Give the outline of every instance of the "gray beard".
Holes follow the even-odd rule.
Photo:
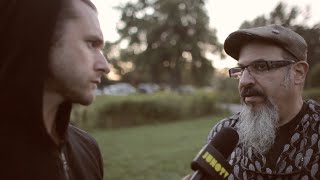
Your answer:
[[[276,136],[276,129],[278,126],[279,119],[277,106],[269,100],[267,100],[266,105],[255,111],[248,105],[244,104],[241,112],[240,113],[240,122],[237,127],[238,127],[239,139],[239,144],[241,142],[246,153],[249,149],[252,146],[254,153],[265,154],[271,148],[274,143]]]

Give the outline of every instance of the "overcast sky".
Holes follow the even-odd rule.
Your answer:
[[[206,6],[208,14],[210,18],[210,27],[217,29],[217,35],[220,42],[222,43],[229,34],[234,31],[238,29],[242,22],[246,20],[251,20],[258,16],[263,14],[267,15],[274,9],[279,2],[283,2],[290,6],[296,5],[302,9],[305,9],[308,4],[310,7],[310,14],[311,18],[309,24],[313,24],[316,22],[320,22],[320,0],[207,0]],[[104,35],[106,41],[110,41],[112,42],[118,39],[119,37],[116,31],[116,25],[120,18],[120,13],[112,7],[125,3],[131,0],[92,0],[96,5],[98,9],[99,13],[99,17],[101,25]],[[230,66],[230,60],[228,60],[223,62],[219,61],[215,66],[219,68],[222,68],[226,66]]]

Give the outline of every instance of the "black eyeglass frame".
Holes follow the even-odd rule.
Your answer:
[[[248,65],[239,67],[230,68],[229,71],[229,76],[230,78],[234,78],[239,79],[242,75],[245,69],[249,67],[250,66],[254,65],[258,65],[264,63],[265,66],[266,64],[267,69],[265,70],[260,70],[261,72],[264,71],[268,71],[274,69],[283,67],[292,64],[296,63],[296,61],[292,60],[257,60],[259,61],[255,61]],[[248,71],[250,72],[249,69]],[[236,74],[239,73],[241,74]]]

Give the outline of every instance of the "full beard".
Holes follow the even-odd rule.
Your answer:
[[[260,154],[265,154],[271,148],[275,141],[276,135],[276,129],[278,126],[279,119],[277,106],[270,100],[266,97],[266,102],[264,106],[262,106],[257,110],[253,110],[251,106],[244,104],[241,112],[240,113],[240,117],[241,121],[238,125],[239,141],[243,146],[245,152],[248,152],[249,148],[252,147],[254,152]]]

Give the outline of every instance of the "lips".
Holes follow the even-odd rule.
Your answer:
[[[100,82],[100,80],[92,80],[91,82],[93,85],[92,89],[93,87],[93,89],[97,89],[98,85]]]
[[[99,84],[101,82],[100,79],[95,80],[91,81],[96,84]]]

